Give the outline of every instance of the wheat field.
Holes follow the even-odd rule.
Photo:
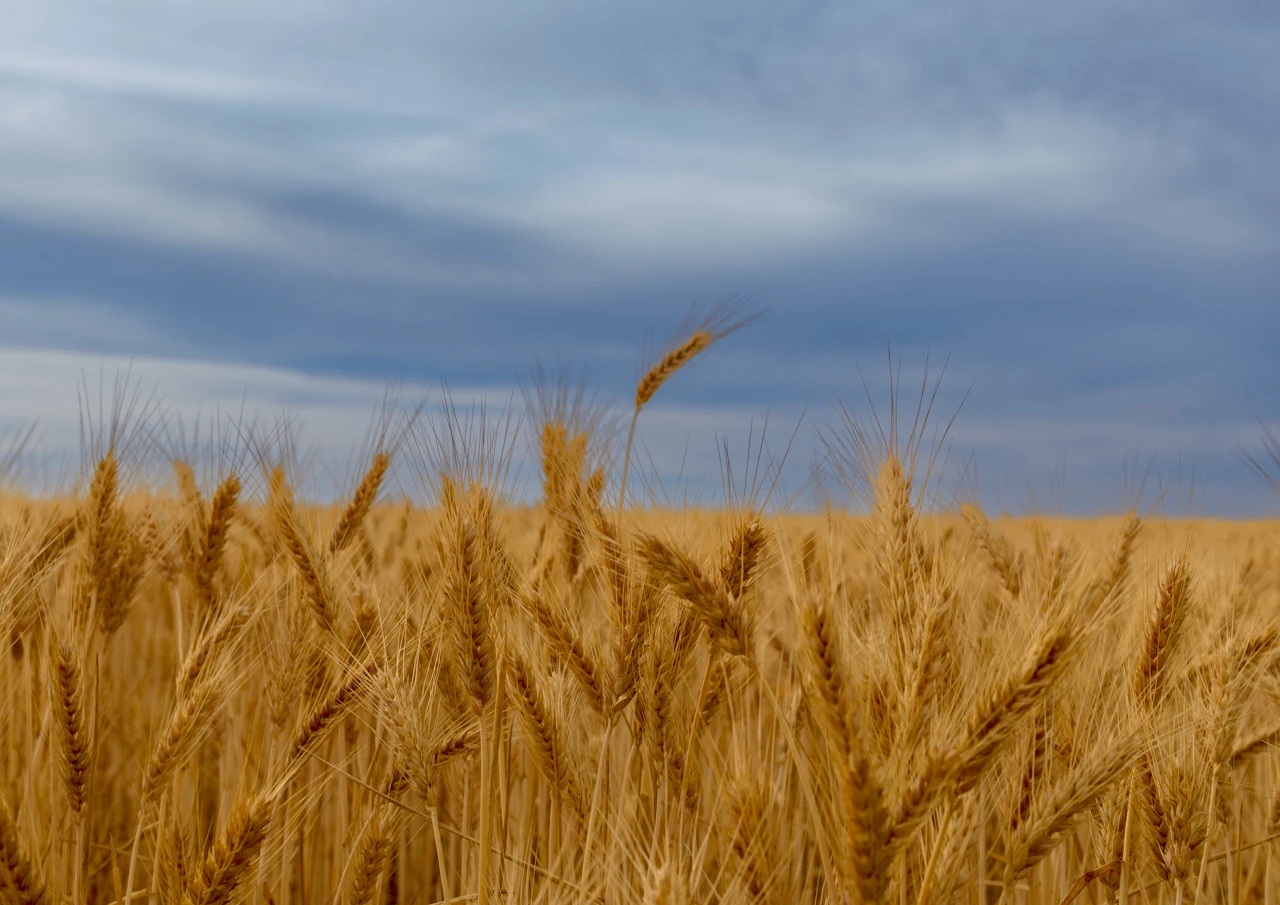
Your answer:
[[[691,325],[640,380],[622,462],[599,455],[588,422],[566,393],[548,393],[529,419],[542,481],[537,503],[516,505],[504,496],[500,442],[442,443],[430,454],[388,442],[370,451],[363,479],[343,506],[305,505],[279,451],[262,442],[206,482],[179,460],[169,482],[139,482],[122,445],[104,443],[75,498],[3,497],[0,512],[0,762],[0,901],[16,903],[399,903],[852,903],[1267,902],[1280,894],[1280,595],[1280,525],[1123,516],[1103,520],[989,519],[978,509],[925,507],[916,446],[858,444],[866,510],[778,515],[749,492],[719,510],[667,509],[625,496],[637,417],[664,382],[739,323],[715,318]],[[386,490],[398,458],[415,457],[433,493],[430,506],[402,503]]]

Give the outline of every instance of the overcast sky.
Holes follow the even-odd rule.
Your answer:
[[[311,0],[191,2],[47,0],[10,6],[0,33],[0,423],[10,428],[39,414],[44,448],[75,448],[78,382],[128,365],[184,416],[219,405],[296,411],[320,446],[354,446],[387,379],[436,397],[442,377],[463,397],[505,403],[536,361],[588,367],[598,393],[626,405],[645,341],[663,341],[692,304],[750,291],[767,313],[665,387],[642,422],[641,437],[662,476],[717,477],[717,440],[739,457],[766,418],[778,452],[800,425],[785,468],[790,487],[803,482],[836,398],[865,411],[860,367],[878,404],[887,405],[885,347],[891,343],[909,377],[949,356],[944,409],[972,389],[952,433],[958,459],[975,461],[984,501],[995,508],[1060,507],[1085,513],[1130,503],[1132,476],[1154,460],[1150,486],[1195,482],[1195,511],[1239,515],[1275,512],[1278,504],[1233,454],[1239,444],[1258,449],[1262,422],[1280,423],[1280,178],[1280,8],[1264,3],[1124,2],[678,2]]]

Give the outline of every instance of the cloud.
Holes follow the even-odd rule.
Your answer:
[[[754,415],[826,417],[827,393],[860,405],[863,375],[883,399],[882,349],[888,340],[913,364],[952,353],[948,389],[974,389],[960,418],[974,451],[999,473],[1042,473],[1068,454],[1100,488],[1126,452],[1178,448],[1229,477],[1216,500],[1228,507],[1243,498],[1229,451],[1256,417],[1275,419],[1274,298],[1280,195],[1274,186],[1278,17],[1260,8],[1212,8],[1179,0],[1157,12],[1137,4],[1016,5],[1000,0],[904,5],[660,0],[624,9],[570,0],[524,5],[282,0],[266,9],[237,0],[205,8],[126,0],[107,11],[80,0],[52,0],[13,11],[0,38],[0,313],[12,351],[39,350],[49,381],[55,364],[136,359],[176,384],[179,400],[240,399],[250,367],[264,406],[292,400],[285,377],[380,386],[383,378],[509,389],[536,360],[585,362],[605,396],[626,401],[645,336],[662,341],[690,303],[757,288],[772,314],[682,375],[644,422],[664,479],[680,472],[685,437],[743,433]],[[715,438],[695,442],[698,473],[717,474]],[[813,443],[795,453],[801,481]]]
[[[388,3],[357,20],[353,6],[334,2],[317,12],[288,4],[254,25],[262,44],[240,51],[211,39],[247,11],[233,6],[217,17],[174,14],[140,2],[151,24],[148,33],[90,17],[78,42],[57,37],[54,23],[82,9],[65,1],[52,12],[26,12],[0,47],[10,131],[0,146],[0,209],[41,222],[276,259],[293,266],[412,282],[513,281],[531,269],[478,268],[351,218],[282,206],[280,198],[328,194],[399,212],[404,219],[496,237],[551,262],[535,272],[539,279],[573,281],[587,272],[624,276],[654,271],[687,272],[792,261],[805,250],[849,246],[866,251],[919,242],[953,243],[1013,217],[1098,223],[1190,253],[1241,254],[1274,249],[1274,230],[1239,192],[1202,173],[1205,163],[1227,152],[1213,110],[1176,106],[1149,81],[1132,81],[1113,98],[1091,88],[1084,55],[1055,46],[1046,63],[1008,41],[1066,32],[1113,60],[1116,39],[1077,14],[994,16],[998,4],[977,4],[968,15],[878,15],[872,33],[866,17],[815,3],[783,18],[760,6],[725,34],[730,7],[712,3],[701,16],[669,3],[607,19],[580,2],[555,3],[495,20],[429,5],[410,11]],[[360,68],[355,79],[301,49],[340,34]],[[938,205],[968,204],[965,232],[930,215]],[[1181,47],[1183,30],[1168,27],[1162,40]],[[1032,91],[1010,78],[1030,65]],[[994,40],[1004,42],[993,60],[978,51]]]
[[[0,57],[0,75],[20,78],[26,81],[60,86],[94,94],[135,94],[197,102],[268,104],[296,103],[303,99],[266,81],[242,76],[230,72],[187,66],[161,65],[116,58],[101,59],[73,56],[43,56],[19,53]]]
[[[5,325],[5,342],[11,350],[60,346],[65,349],[92,349],[97,353],[143,347],[153,347],[163,344],[167,338],[147,319],[137,317],[126,311],[113,311],[103,306],[100,299],[65,297],[55,299],[0,296],[0,319]]]

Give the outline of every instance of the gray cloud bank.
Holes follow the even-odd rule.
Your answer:
[[[950,352],[949,388],[972,391],[953,437],[976,462],[988,500],[1017,509],[1065,468],[1067,505],[1087,510],[1122,503],[1124,464],[1155,455],[1161,480],[1206,476],[1203,511],[1257,515],[1275,506],[1231,451],[1260,437],[1257,419],[1277,421],[1280,185],[1273,177],[1280,96],[1280,17],[1262,4],[1190,4],[839,3],[465,4],[371,2],[180,5],[130,0],[105,8],[78,0],[52,0],[12,10],[0,39],[0,325],[0,419],[10,423],[42,406],[49,444],[64,443],[57,419],[73,419],[78,369],[134,359],[185,407],[241,398],[251,384],[265,406],[288,401],[280,385],[309,377],[339,406],[391,377],[430,388],[440,376],[503,399],[534,360],[585,363],[603,390],[624,401],[642,339],[663,337],[688,306],[738,289],[757,290],[770,315],[671,386],[646,436],[660,471],[715,470],[717,431],[743,443],[752,419],[792,425],[807,411],[789,466],[793,484],[803,481],[830,392],[856,406],[863,394],[855,364],[880,381],[888,341],[914,366]],[[348,423],[316,412],[317,427],[337,439]],[[34,372],[48,393],[28,392]]]

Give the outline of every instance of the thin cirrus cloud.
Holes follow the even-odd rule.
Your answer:
[[[642,339],[661,341],[691,303],[755,289],[770,315],[673,383],[643,428],[660,474],[716,470],[718,436],[744,440],[761,420],[802,427],[788,457],[789,484],[801,484],[821,446],[812,428],[833,418],[828,395],[857,404],[866,378],[882,406],[885,343],[906,354],[909,369],[951,353],[947,387],[970,393],[952,436],[1000,487],[1033,485],[1065,464],[1082,500],[1116,499],[1125,461],[1155,454],[1163,472],[1208,471],[1205,510],[1255,514],[1269,506],[1231,451],[1280,415],[1272,392],[1280,371],[1263,337],[1274,334],[1280,196],[1270,175],[1277,145],[1280,18],[1263,7],[1088,2],[1056,7],[978,0],[955,4],[736,3],[609,5],[563,0],[529,6],[376,1],[189,6],[126,0],[107,11],[80,0],[52,0],[13,11],[0,38],[0,294],[6,356],[60,384],[52,369],[128,359],[174,388],[177,408],[213,398],[193,388],[197,376],[230,400],[240,379],[267,405],[286,404],[290,380],[308,380],[345,412],[347,386],[366,390],[394,377],[427,388],[442,377],[503,399],[535,360],[586,363],[605,394],[624,401]],[[65,405],[65,393],[0,404],[5,420],[35,404]],[[349,431],[340,417],[315,418],[334,443]],[[4,398],[13,399],[24,370],[4,365]]]

